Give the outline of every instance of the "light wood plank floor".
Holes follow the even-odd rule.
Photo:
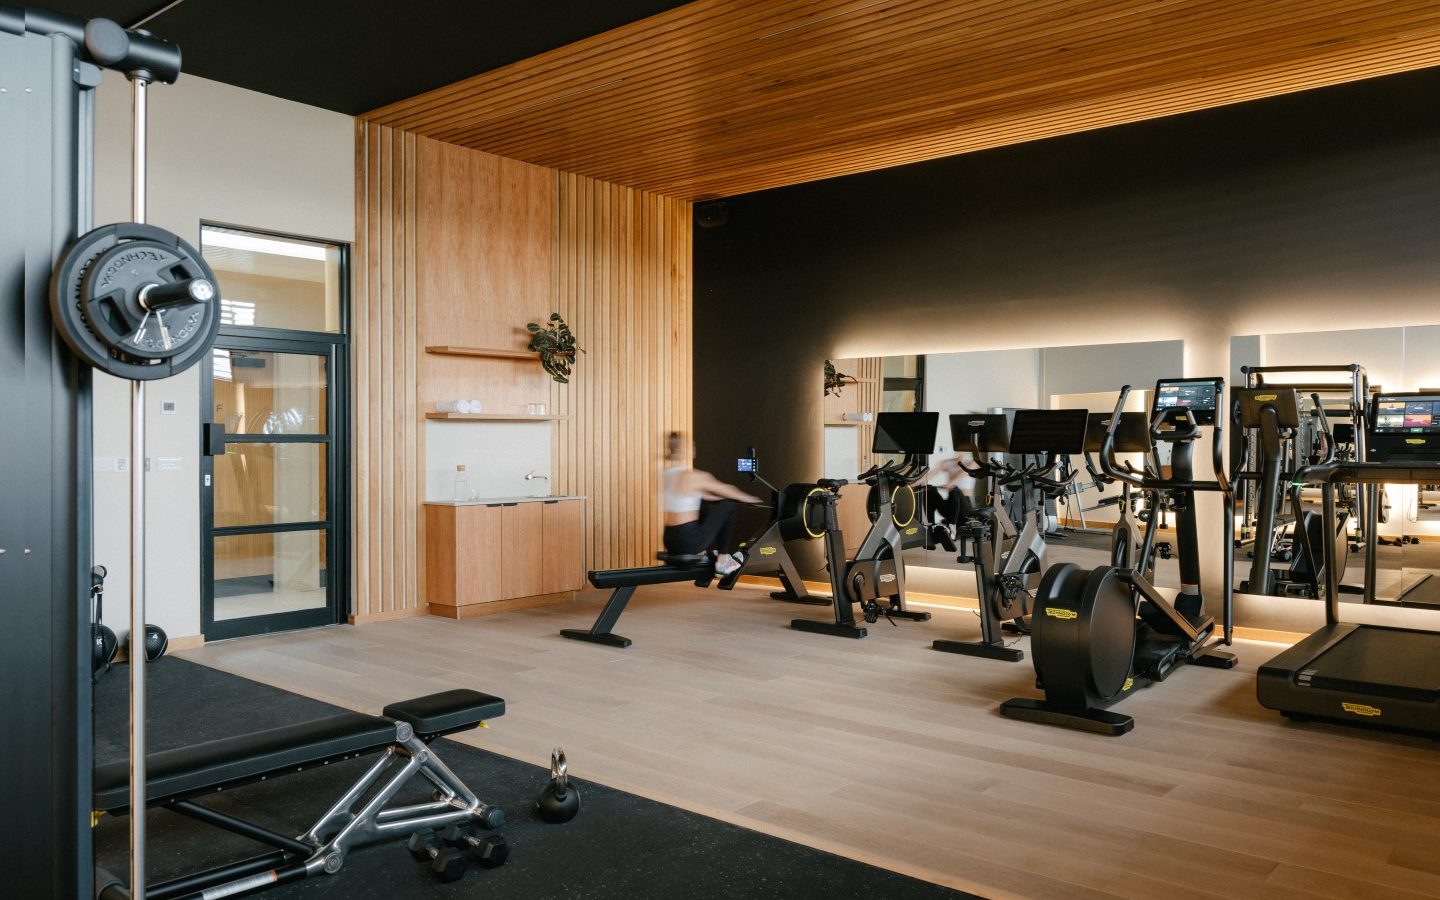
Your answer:
[[[1254,671],[1277,647],[1240,642],[1241,665],[1231,672],[1189,667],[1121,705],[1138,720],[1134,733],[1109,739],[1003,719],[995,709],[1008,696],[1033,694],[1030,662],[1010,664],[933,652],[932,637],[976,638],[979,622],[970,611],[936,609],[931,623],[877,624],[861,642],[796,632],[786,626],[795,615],[822,617],[826,610],[775,603],[758,590],[704,591],[685,585],[641,588],[617,630],[636,641],[627,651],[560,639],[558,629],[590,625],[602,595],[582,595],[580,602],[457,622],[427,617],[218,643],[180,654],[195,661],[353,709],[376,712],[387,701],[465,685],[505,697],[510,711],[492,727],[461,739],[542,765],[554,745],[565,745],[576,775],[756,829],[991,897],[1440,897],[1440,786],[1431,742],[1335,727],[1291,724],[1254,702]]]

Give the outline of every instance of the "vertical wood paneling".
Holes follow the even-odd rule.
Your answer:
[[[357,127],[357,262],[355,275],[353,419],[355,458],[352,619],[364,620],[418,612],[423,571],[424,413],[435,398],[481,394],[504,403],[533,401],[544,390],[558,419],[553,430],[551,471],[555,492],[587,496],[582,538],[589,567],[644,565],[651,561],[663,528],[657,484],[667,430],[692,431],[690,232],[690,203],[448,145],[363,122]],[[554,309],[570,322],[585,349],[570,385],[555,384],[533,369],[510,362],[436,357],[422,352],[425,345],[523,346],[523,321],[542,318]]]
[[[856,369],[853,373],[859,382],[854,386],[856,392],[858,410],[878,413],[881,409],[883,386],[883,359],[879,357],[864,357],[856,360]],[[873,421],[860,423],[857,429],[860,446],[860,468],[863,472],[878,461],[878,456],[872,452],[875,425]]]
[[[419,563],[416,455],[419,451],[419,416],[415,403],[416,357],[417,248],[420,241],[416,218],[416,136],[362,122],[357,124],[357,256],[352,329],[353,353],[352,424],[355,452],[352,518],[354,565],[349,612],[352,619],[365,619],[403,612],[416,604]]]
[[[591,567],[646,565],[654,559],[662,527],[658,489],[665,434],[670,430],[691,431],[691,299],[689,290],[690,204],[566,173],[557,173],[555,277],[556,308],[571,322],[586,350],[571,385],[552,385],[551,404],[565,417],[556,425],[555,448],[557,484],[564,493],[587,495],[585,534]]]

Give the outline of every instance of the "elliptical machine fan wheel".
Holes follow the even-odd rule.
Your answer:
[[[1103,566],[1087,571],[1072,563],[1061,563],[1047,570],[1038,588],[1032,619],[1032,656],[1036,667],[1038,684],[1046,693],[1046,701],[1010,701],[1001,708],[1008,716],[1030,718],[1014,714],[1030,707],[1042,707],[1047,713],[1065,717],[1092,718],[1134,687],[1131,667],[1137,640],[1135,606],[1131,588],[1112,567]],[[1103,720],[1130,718],[1099,714]]]

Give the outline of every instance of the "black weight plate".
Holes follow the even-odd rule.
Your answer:
[[[214,274],[195,249],[178,236],[158,227],[133,223],[120,223],[96,228],[76,240],[56,264],[51,283],[51,307],[56,327],[69,347],[88,364],[102,371],[130,380],[151,380],[168,377],[187,369],[208,353],[218,332],[220,299],[217,293],[210,302],[172,311],[172,348],[156,350],[142,334],[141,346],[134,345],[132,325],[137,326],[144,313],[132,297],[119,290],[122,279],[109,278],[110,300],[95,304],[88,287],[98,281],[100,269],[123,260],[127,244],[142,243],[156,255],[148,275],[165,275],[159,280],[172,281],[184,278],[205,278],[215,285]],[[158,329],[150,325],[146,330],[158,337]],[[123,269],[114,269],[111,275],[123,274]],[[168,269],[161,273],[162,263],[168,263]]]
[[[88,266],[81,280],[80,309],[87,325],[106,343],[139,360],[168,360],[178,355],[189,341],[202,333],[209,315],[209,303],[195,303],[147,315],[139,300],[141,287],[150,284],[162,284],[204,276],[193,260],[176,253],[174,248],[149,240],[135,240],[120,243],[103,251]],[[171,340],[167,348],[162,338],[161,324]]]

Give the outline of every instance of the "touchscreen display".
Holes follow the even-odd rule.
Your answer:
[[[1410,397],[1382,396],[1376,399],[1374,432],[1384,434],[1440,434],[1440,398],[1426,396]]]
[[[1191,409],[1194,413],[1196,424],[1205,425],[1214,424],[1220,382],[1215,379],[1159,381],[1154,397],[1153,411],[1157,413],[1169,408],[1180,407]]]

